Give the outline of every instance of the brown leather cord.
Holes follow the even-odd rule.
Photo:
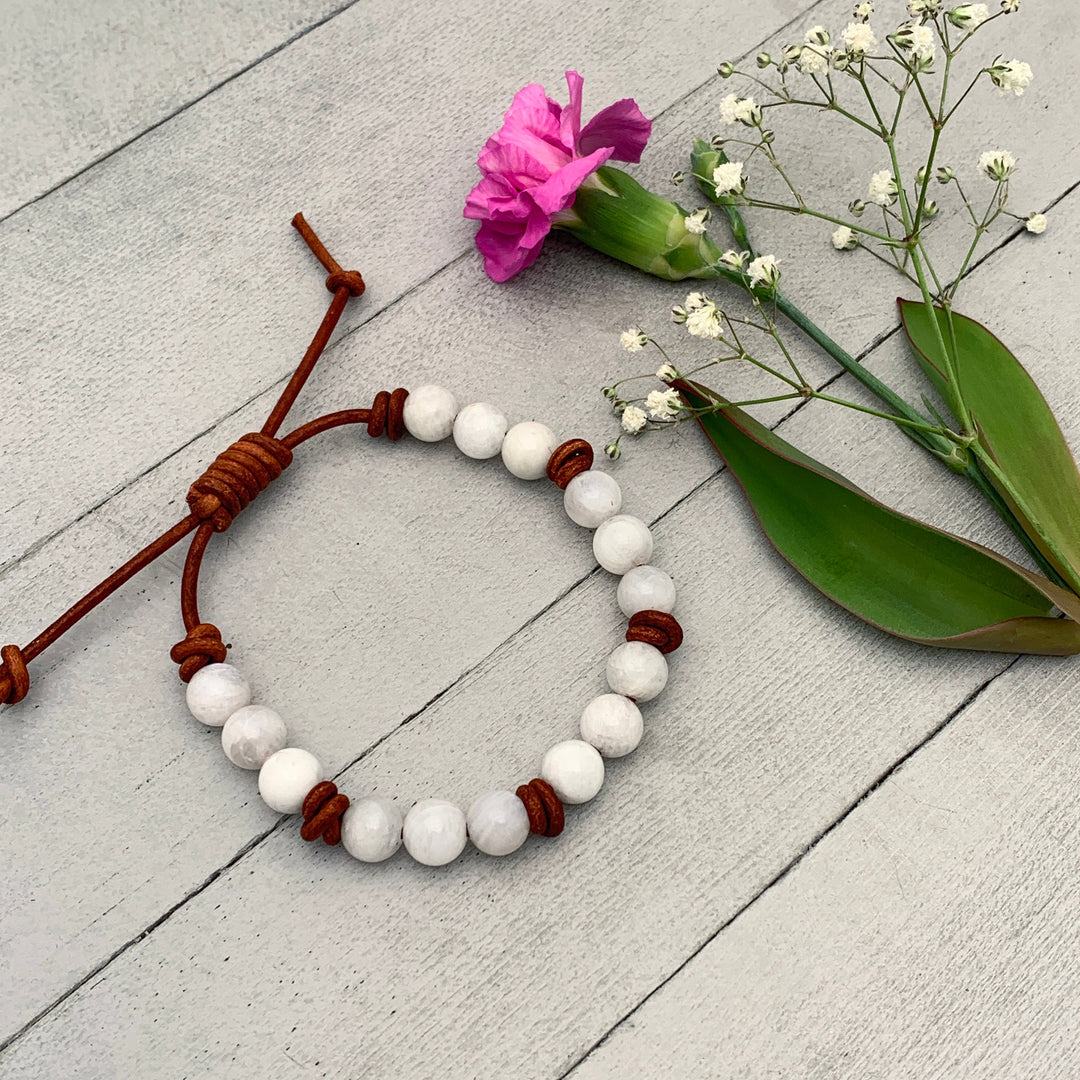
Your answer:
[[[627,641],[641,641],[654,646],[666,654],[676,650],[683,642],[683,632],[679,623],[671,614],[650,609],[637,612],[630,618],[625,637]]]
[[[142,550],[73,605],[25,647],[9,645],[0,650],[0,703],[12,704],[24,698],[29,688],[28,664],[128,580],[193,531],[197,532],[186,560],[180,599],[187,636],[171,650],[173,657],[181,666],[181,677],[188,679],[204,663],[219,662],[225,655],[219,631],[199,619],[196,598],[199,567],[212,532],[226,530],[234,517],[291,463],[294,446],[317,434],[343,424],[367,423],[371,434],[386,432],[392,440],[402,437],[402,407],[407,392],[400,389],[379,399],[373,409],[344,410],[311,422],[278,440],[277,433],[333,333],[349,299],[365,291],[360,273],[341,269],[299,213],[291,222],[327,272],[326,286],[334,295],[310,345],[259,433],[248,433],[221,454],[192,486],[188,498],[192,512]]]
[[[564,442],[556,448],[549,459],[546,469],[547,475],[559,488],[564,489],[575,476],[591,468],[594,458],[593,448],[586,440],[575,439]]]
[[[530,831],[535,834],[550,837],[558,836],[563,830],[565,823],[564,809],[561,801],[549,783],[541,778],[535,778],[529,782],[517,788],[516,795],[523,802],[529,819]]]
[[[341,838],[341,817],[350,804],[348,797],[339,793],[335,783],[328,781],[323,781],[313,787],[304,800],[301,810],[304,823],[301,828],[301,837],[306,841],[315,841],[321,836],[326,844],[333,846],[339,843]]]

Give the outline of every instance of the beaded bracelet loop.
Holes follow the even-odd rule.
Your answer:
[[[190,513],[80,600],[23,649],[10,644],[0,648],[0,702],[17,703],[30,690],[27,663],[141,569],[193,532],[181,583],[181,609],[186,635],[169,652],[185,684],[188,708],[203,724],[222,727],[222,747],[234,765],[259,772],[259,792],[271,810],[302,816],[301,838],[344,847],[360,861],[379,862],[403,845],[418,862],[436,867],[456,859],[469,839],[481,852],[503,856],[519,848],[530,833],[554,838],[564,830],[566,805],[588,802],[604,784],[604,759],[629,754],[642,738],[643,723],[639,705],[661,693],[669,677],[666,655],[681,645],[683,631],[671,613],[676,595],[670,576],[650,564],[654,541],[645,522],[620,512],[623,496],[616,480],[593,469],[593,448],[581,438],[560,443],[547,426],[531,420],[509,427],[505,417],[489,403],[473,403],[460,410],[452,393],[435,385],[378,392],[370,408],[343,410],[318,418],[279,438],[277,433],[330,338],[348,300],[365,290],[360,273],[342,270],[298,213],[292,223],[327,271],[326,286],[334,295],[315,337],[261,430],[244,435],[221,453],[191,486],[186,499]],[[313,436],[346,424],[366,424],[370,436],[400,441],[406,432],[424,442],[450,438],[466,456],[480,460],[500,455],[510,473],[525,480],[548,478],[564,491],[564,508],[574,522],[593,531],[593,550],[600,565],[621,578],[616,599],[629,620],[624,642],[608,657],[607,680],[612,692],[596,697],[581,713],[581,738],[557,742],[543,757],[539,776],[510,791],[493,791],[477,799],[466,812],[442,799],[422,799],[403,816],[391,801],[375,794],[353,803],[325,776],[319,760],[306,750],[287,746],[286,722],[271,708],[251,702],[251,689],[243,675],[230,664],[220,630],[199,616],[198,582],[203,556],[213,535],[227,530],[234,519],[292,464],[294,450]]]

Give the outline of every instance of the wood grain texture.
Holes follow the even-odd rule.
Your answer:
[[[5,134],[5,149],[0,164],[0,219],[71,177],[345,6],[348,0],[303,0],[299,3],[236,1],[227,4],[165,0],[100,0],[56,6],[7,2],[2,5],[3,33],[0,37],[0,126]]]
[[[7,910],[0,941],[3,1036],[79,987],[0,1056],[0,1075],[34,1076],[78,1062],[83,1075],[247,1075],[486,1076],[558,1076],[755,895],[900,756],[916,745],[1008,659],[938,654],[874,635],[813,596],[761,542],[737,493],[690,431],[674,451],[636,445],[617,469],[631,509],[657,525],[661,562],[684,587],[679,612],[689,632],[668,693],[650,708],[646,741],[554,846],[535,841],[504,864],[469,855],[441,872],[398,861],[374,869],[305,845],[259,803],[252,780],[226,763],[216,737],[190,721],[165,652],[178,635],[176,560],[134,582],[36,667],[32,698],[3,716]],[[238,522],[208,563],[208,608],[265,700],[283,709],[297,743],[317,751],[351,793],[469,798],[530,776],[549,742],[573,734],[577,711],[602,685],[602,661],[619,634],[611,579],[592,568],[587,539],[561,517],[557,493],[509,480],[496,463],[469,463],[449,447],[391,446],[341,432],[303,449],[294,468]],[[367,403],[374,388],[432,380],[601,444],[614,429],[595,389],[627,369],[615,343],[623,326],[664,313],[680,292],[557,241],[525,279],[494,287],[470,256],[418,285],[413,257],[394,268],[387,291],[353,317],[302,401],[300,415]],[[174,421],[175,395],[148,400],[147,378],[186,334],[196,355],[210,355],[213,335],[238,343],[260,318],[264,338],[219,371],[154,452],[196,432],[216,408],[232,415],[10,568],[0,581],[5,637],[18,641],[178,512],[187,483],[220,448],[266,415],[271,394],[235,408],[297,355],[326,298],[297,247],[273,269],[284,284],[255,316],[200,279],[210,255],[194,242],[175,258],[178,325],[150,343],[143,369],[129,340],[116,351],[152,442]],[[837,439],[835,414],[816,406],[798,411],[782,431],[894,504],[985,539],[1002,531],[957,479],[940,473],[896,433],[859,421]],[[255,224],[229,216],[224,197],[201,204],[220,254],[236,230],[270,228],[260,186],[286,118],[268,115],[256,70],[200,105],[202,119],[155,132],[177,162],[211,152],[230,108],[209,109],[223,95],[264,126],[249,139],[263,155],[258,172],[229,178],[253,201]],[[787,230],[762,224],[800,295],[832,312],[855,349],[893,323],[881,279],[866,279],[866,264],[836,256],[837,296],[798,267],[821,267],[821,231]],[[1029,294],[1015,308],[1038,326],[1028,359],[1076,445],[1078,384],[1053,347],[1054,334],[1075,333],[1074,314]],[[383,251],[420,228],[451,259],[449,183],[399,220]],[[1004,249],[964,309],[989,319],[1034,265]],[[665,114],[645,173],[658,183],[695,123],[690,100]],[[1063,212],[1040,242],[1050,287],[1066,293],[1074,267],[1065,241],[1077,224]],[[1068,137],[1048,119],[1030,142],[1057,194],[1069,186]],[[22,511],[72,510],[67,478],[46,453]],[[508,66],[485,93],[486,109],[497,117],[509,88],[533,75],[511,33]],[[591,42],[599,71],[597,103],[626,92],[625,71]],[[893,339],[873,353],[876,370],[903,385],[911,367]],[[153,183],[133,169],[99,188],[99,199]],[[322,192],[348,180],[348,148],[334,148]],[[121,483],[127,449],[114,456],[90,454],[95,472]],[[333,69],[355,42],[325,41],[316,58]],[[813,21],[846,19],[848,3],[818,5]],[[459,161],[445,128],[430,160]],[[348,264],[348,236],[340,224],[325,237]],[[102,419],[98,448],[118,442],[116,416]],[[295,159],[280,171],[308,190],[310,173]],[[469,118],[470,158],[491,116]],[[370,32],[393,55],[397,22]],[[804,349],[799,355],[819,382],[831,369]],[[733,19],[730,41],[762,25],[758,9],[751,23]],[[329,76],[319,67],[309,92],[312,113]],[[444,66],[462,40],[430,43]],[[695,107],[704,111],[727,88],[708,85]],[[337,202],[329,220],[354,222],[355,209]],[[303,64],[293,63],[279,85],[300,86]],[[265,237],[240,238],[261,261]],[[654,85],[671,91],[668,56]],[[977,125],[965,150],[969,157],[987,131]],[[1028,331],[1000,320],[1003,336]]]
[[[714,43],[691,30],[719,9],[703,0],[673,9],[659,0],[586,7],[563,0],[510,0],[486,6],[484,33],[474,33],[475,0],[433,6],[413,0],[400,4],[358,3],[55,192],[0,224],[0,263],[13,270],[0,281],[0,349],[6,357],[0,455],[34,462],[46,485],[16,473],[0,494],[0,567],[75,519],[290,371],[326,301],[288,221],[302,209],[336,256],[369,278],[365,304],[346,315],[346,330],[364,322],[468,249],[475,227],[461,217],[465,195],[476,179],[475,156],[522,84],[539,79],[563,97],[563,70],[572,60],[587,75],[586,110],[596,110],[633,90],[648,114],[658,113],[712,76]],[[765,0],[751,15],[732,2],[725,35],[728,48],[750,49],[804,5],[796,0]],[[148,407],[143,391],[148,375],[154,381],[154,403]],[[101,451],[72,454],[72,444]]]

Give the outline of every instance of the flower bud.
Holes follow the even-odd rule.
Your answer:
[[[618,440],[617,441],[605,445],[603,449],[606,456],[612,460],[618,460],[621,456],[621,449]]]
[[[940,166],[935,173],[935,179],[941,184],[946,184],[953,180],[955,174],[953,168],[946,166]]]
[[[718,74],[725,79],[729,78],[734,74],[735,70],[733,63],[729,61],[724,61],[717,69]]]
[[[775,139],[775,133],[770,129],[763,129],[761,132],[761,139],[762,143],[767,145],[773,143]]]
[[[839,71],[846,71],[850,66],[852,61],[852,57],[849,53],[841,51],[833,54],[832,59],[832,63],[834,68]]]
[[[725,141],[724,137],[718,135],[711,138],[709,144],[712,149],[716,151],[722,151],[725,145]]]
[[[916,185],[921,187],[925,182],[927,173],[925,167],[920,167],[917,171],[915,179],[916,181]]]
[[[1020,4],[1020,0],[1002,0],[1000,5],[1002,12],[1007,13],[1015,13],[1019,8]]]
[[[772,65],[773,61],[769,53],[765,52],[762,52],[757,55],[756,60],[757,67],[760,69],[765,69]]]
[[[783,52],[783,59],[789,63],[796,63],[799,59],[803,50],[803,46],[799,45],[791,44],[784,47]]]
[[[854,199],[849,204],[848,210],[853,216],[858,217],[862,216],[866,208],[866,204],[864,200],[860,199]]]
[[[805,41],[807,45],[826,46],[830,43],[830,36],[828,31],[822,26],[819,25],[812,28],[805,34]]]
[[[687,321],[688,314],[684,307],[676,305],[671,310],[671,321],[679,326],[683,324]]]
[[[981,3],[970,4],[969,2],[946,12],[946,19],[957,28],[966,31],[972,31],[980,25],[990,17],[989,12],[985,4]]]
[[[927,199],[923,205],[923,214],[927,219],[931,219],[937,216],[941,210],[935,200],[931,199]]]

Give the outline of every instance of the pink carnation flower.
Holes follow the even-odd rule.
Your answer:
[[[610,158],[637,163],[651,133],[651,124],[632,99],[622,99],[601,111],[581,128],[581,98],[583,79],[576,71],[566,71],[570,102],[564,107],[547,97],[539,83],[526,86],[517,93],[501,127],[486,143],[476,162],[484,176],[468,196],[463,216],[482,221],[476,240],[487,274],[495,281],[504,282],[536,260],[555,215],[573,205],[578,186]]]

